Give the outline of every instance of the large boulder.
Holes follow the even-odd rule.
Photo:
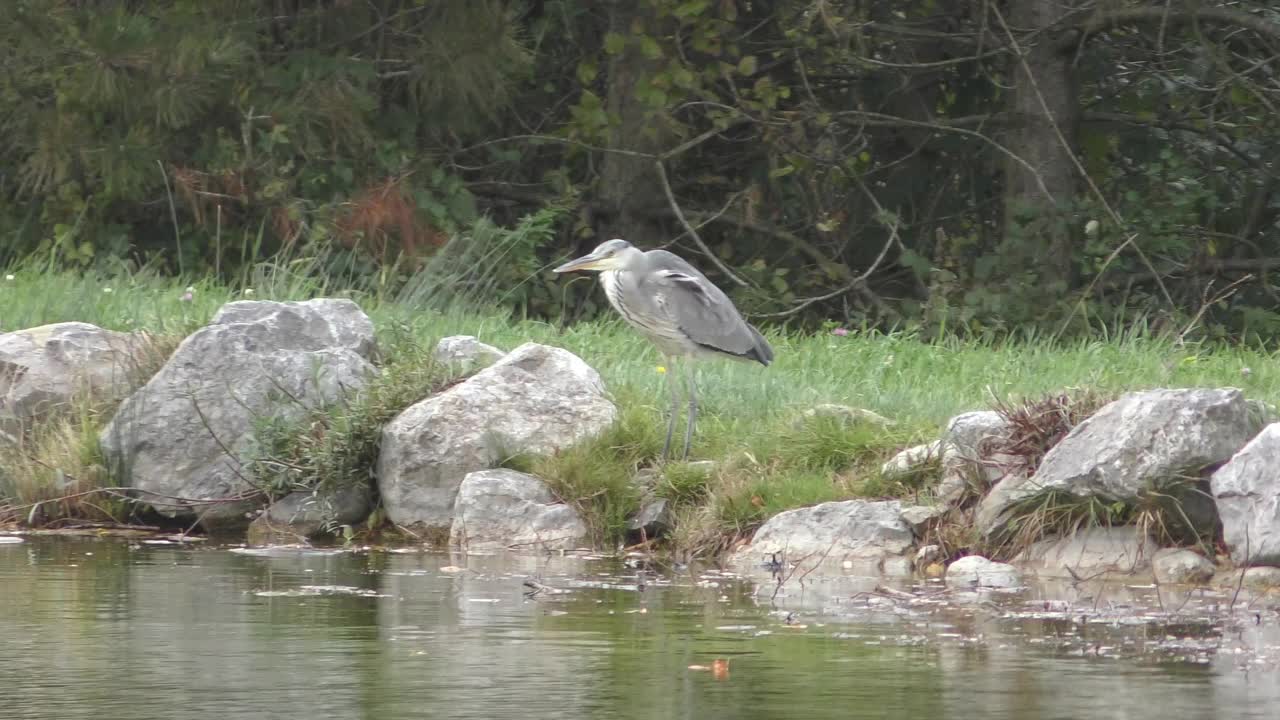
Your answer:
[[[773,516],[756,532],[749,545],[737,551],[732,559],[735,564],[754,564],[777,553],[785,562],[807,564],[822,562],[869,561],[878,563],[890,558],[902,557],[908,553],[914,541],[912,530],[902,518],[902,507],[899,501],[848,500],[785,511]]]
[[[569,549],[579,546],[588,535],[588,528],[574,508],[560,502],[540,478],[507,469],[493,469],[469,473],[459,486],[449,542],[466,550],[484,550],[501,549],[530,552]]]
[[[1280,565],[1280,422],[1267,426],[1211,476],[1210,485],[1222,523],[1223,535],[1234,562],[1240,565]]]
[[[614,423],[618,411],[607,395],[598,373],[575,355],[563,349],[527,342],[466,381],[409,407],[384,428],[378,466],[379,489],[390,519],[398,525],[425,528],[450,528],[459,486],[468,473],[492,467],[515,455],[549,454],[597,435]]]
[[[254,433],[256,423],[292,420],[361,386],[375,370],[368,360],[375,347],[373,324],[354,302],[342,299],[320,299],[303,302],[233,302],[222,307],[209,324],[183,340],[161,371],[126,399],[100,437],[105,456],[120,471],[124,484],[140,491],[140,496],[163,514],[174,517],[198,516],[207,527],[245,525],[245,512],[258,504],[244,467],[256,456]]]
[[[1238,388],[1218,389],[1161,389],[1125,394],[1079,424],[1045,455],[1033,477],[1009,476],[1000,481],[980,503],[975,522],[979,530],[990,534],[1004,526],[1010,508],[1020,501],[1049,490],[1079,497],[1095,496],[1114,501],[1135,501],[1149,491],[1165,491],[1186,481],[1182,479],[1227,460],[1257,431],[1256,418]]]
[[[1081,529],[1069,535],[1049,538],[1034,543],[1015,558],[1014,563],[1019,567],[1046,577],[1072,577],[1081,578],[1106,573],[1129,574],[1146,571],[1155,548],[1153,541],[1134,526],[1121,526],[1109,527],[1095,526]]]
[[[129,394],[138,378],[143,353],[148,346],[141,336],[105,330],[87,323],[65,322],[0,334],[0,437],[21,435],[30,423],[69,406],[76,397],[83,396],[99,399],[117,399]]]

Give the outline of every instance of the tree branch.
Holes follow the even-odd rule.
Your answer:
[[[1219,7],[1197,7],[1189,5],[1176,11],[1157,6],[1124,8],[1100,10],[1074,27],[1079,33],[1079,38],[1071,38],[1071,45],[1094,34],[1123,25],[1157,23],[1168,26],[1201,22],[1235,26],[1252,30],[1264,36],[1280,41],[1280,25],[1261,16],[1233,8]]]
[[[677,202],[668,179],[663,160],[658,158],[654,163],[659,180],[672,212],[686,231],[702,251],[717,267],[727,277],[740,286],[747,286],[747,283],[730,270],[710,249],[701,238],[697,231],[689,222]]]

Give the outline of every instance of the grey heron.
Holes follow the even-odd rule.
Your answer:
[[[744,319],[728,297],[692,265],[673,253],[663,250],[642,251],[624,240],[615,238],[602,243],[589,254],[565,263],[553,270],[558,273],[586,270],[599,271],[607,299],[622,317],[655,345],[673,369],[675,358],[690,360],[706,357],[725,357],[769,365],[773,358],[773,350],[761,334]],[[693,363],[684,362],[688,388],[688,414],[683,457],[687,458],[697,415],[697,402]],[[667,372],[671,399],[670,416],[662,458],[668,459],[679,410],[679,394],[675,372]]]

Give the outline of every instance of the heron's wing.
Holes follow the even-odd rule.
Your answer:
[[[672,253],[658,250],[647,253],[651,266],[643,281],[644,289],[652,294],[653,301],[670,320],[692,341],[709,349],[740,357],[754,359],[767,365],[772,358],[772,350],[760,334],[744,320],[730,299],[693,266]]]

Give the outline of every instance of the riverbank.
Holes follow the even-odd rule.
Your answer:
[[[557,498],[578,509],[593,544],[606,548],[637,540],[627,527],[647,494],[668,500],[671,512],[663,542],[677,552],[713,554],[727,549],[781,511],[830,501],[898,498],[914,506],[936,500],[937,468],[895,475],[881,469],[898,450],[939,439],[952,416],[1000,406],[1006,413],[1047,396],[1091,396],[1094,408],[1126,391],[1160,387],[1239,387],[1250,400],[1268,403],[1280,398],[1280,376],[1267,353],[1235,348],[1204,348],[1137,336],[1055,345],[1046,341],[998,342],[921,341],[909,334],[884,335],[837,327],[808,336],[769,332],[778,360],[767,369],[733,363],[704,363],[700,370],[701,411],[691,459],[653,475],[665,425],[666,371],[654,350],[615,320],[563,327],[461,308],[426,308],[384,296],[358,295],[352,298],[369,318],[377,348],[367,361],[381,370],[361,391],[285,422],[255,429],[260,451],[255,484],[280,493],[306,487],[367,483],[376,472],[383,427],[404,410],[432,393],[455,385],[474,369],[447,365],[432,355],[440,338],[467,334],[506,353],[528,342],[568,350],[597,372],[616,411],[616,423],[567,451],[541,455],[512,454],[498,464],[542,477]],[[91,277],[16,269],[0,280],[0,331],[9,332],[60,322],[78,321],[125,333],[145,333],[147,346],[134,364],[139,375],[157,372],[181,339],[203,327],[229,301],[249,299],[295,301],[337,293],[277,274],[235,289],[206,282],[179,283],[145,275]],[[6,449],[0,468],[0,507],[11,522],[52,525],[79,519],[137,522],[139,507],[123,490],[97,491],[122,483],[102,451],[102,433],[119,407],[120,398],[81,398],[58,420],[42,423],[20,447]],[[353,539],[388,531],[387,513],[378,511],[338,532]],[[838,407],[870,411],[888,422],[846,412]],[[648,483],[633,481],[649,469]]]

